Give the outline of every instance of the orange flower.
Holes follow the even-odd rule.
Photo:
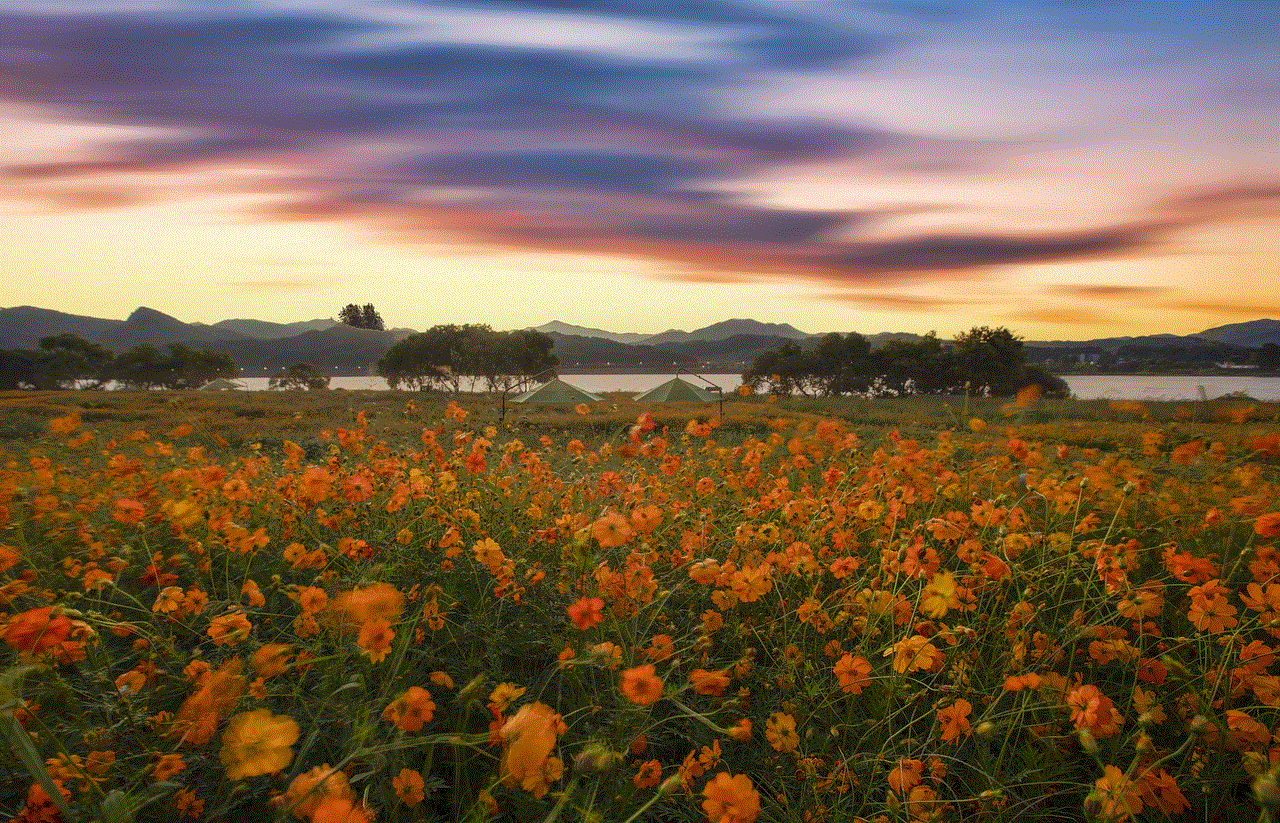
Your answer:
[[[759,794],[755,790],[751,780],[746,774],[732,775],[726,772],[720,772],[707,782],[703,790],[704,799],[701,805],[710,823],[753,823],[758,817],[761,811]]]
[[[913,635],[894,645],[886,654],[894,654],[893,668],[898,674],[922,670],[930,670],[936,665],[941,664],[942,658],[941,652],[924,637],[917,635]]]
[[[619,513],[611,512],[591,523],[591,534],[602,548],[614,548],[625,544],[632,538],[633,531],[627,519]]]
[[[247,637],[253,628],[244,613],[236,610],[212,619],[208,628],[207,633],[215,645],[234,645]]]
[[[539,702],[522,706],[518,712],[501,727],[498,735],[508,743],[499,765],[500,782],[508,786],[518,785],[538,798],[545,796],[552,782],[559,779],[562,768],[560,759],[550,757],[558,735],[567,731],[559,715],[550,707]]]
[[[394,585],[386,583],[376,583],[370,586],[337,595],[328,602],[326,610],[326,625],[340,633],[357,632],[361,626],[377,618],[392,623],[399,619],[404,607],[405,597]]]
[[[863,689],[871,684],[871,663],[860,656],[853,656],[846,653],[835,664],[834,671],[841,690],[846,693],[859,694]]]
[[[641,764],[633,778],[633,783],[637,789],[643,789],[655,787],[661,782],[663,769],[661,763],[657,760],[650,760]]]
[[[898,794],[905,794],[921,782],[923,773],[924,765],[921,760],[902,758],[890,771],[887,779],[892,791]]]
[[[639,534],[648,534],[655,530],[661,523],[664,516],[658,507],[652,504],[643,506],[639,506],[632,510],[630,517],[630,523]]]
[[[581,598],[567,608],[567,612],[571,620],[578,629],[585,631],[604,622],[603,610],[604,606],[604,600],[596,596],[595,598]]]
[[[264,645],[257,650],[252,657],[250,663],[253,668],[260,676],[267,678],[279,675],[286,671],[294,648],[288,644],[278,643],[270,643]]]
[[[1005,679],[1003,689],[1012,693],[1026,689],[1034,689],[1039,688],[1041,680],[1040,676],[1034,673],[1026,673],[1021,675],[1011,675]]]
[[[433,717],[436,706],[429,692],[422,687],[411,686],[390,704],[386,708],[382,714],[382,719],[393,723],[398,728],[405,731],[414,732],[420,731]]]
[[[373,663],[379,663],[385,659],[391,648],[391,643],[395,636],[395,632],[390,628],[390,624],[385,619],[375,618],[364,623],[361,627],[357,641],[362,653]]]
[[[266,708],[234,715],[223,734],[220,760],[226,768],[227,779],[234,781],[249,777],[271,773],[285,768],[293,761],[293,746],[300,734],[298,724],[288,715],[275,716]]]
[[[771,713],[766,721],[765,736],[771,747],[780,752],[793,752],[799,747],[799,736],[796,730],[796,720],[791,714],[780,712]]]
[[[970,732],[970,723],[968,719],[973,707],[969,702],[963,699],[959,699],[952,706],[936,711],[941,732],[940,739],[944,742],[956,742],[962,734],[967,736]]]
[[[655,668],[651,663],[624,670],[620,677],[621,684],[620,688],[626,698],[637,705],[644,706],[650,706],[661,697],[663,686],[663,681],[655,675]]]
[[[206,745],[211,741],[223,716],[232,708],[246,689],[246,680],[240,673],[243,666],[240,658],[235,658],[204,678],[199,689],[186,699],[175,716],[170,732],[178,737],[180,743],[195,745]]]
[[[1115,709],[1111,700],[1093,685],[1084,685],[1073,690],[1067,695],[1066,703],[1071,709],[1071,719],[1077,729],[1087,729],[1098,739],[1109,737],[1119,732],[1124,720]]]
[[[311,823],[374,823],[374,816],[362,806],[351,800],[343,798],[327,798],[320,803],[311,816]]]
[[[63,614],[53,615],[54,607],[48,606],[22,612],[11,619],[2,634],[4,640],[9,646],[18,651],[37,653],[43,652],[60,644],[68,639],[73,628],[73,622]]]
[[[425,785],[423,777],[417,772],[406,768],[401,770],[397,776],[393,778],[392,785],[398,798],[404,806],[412,809],[425,800]]]
[[[1188,618],[1199,631],[1219,632],[1236,625],[1238,621],[1234,616],[1237,612],[1236,608],[1227,601],[1225,594],[1229,590],[1219,584],[1218,579],[1213,579],[1192,588],[1187,592],[1192,602],[1188,610]]]
[[[1120,769],[1112,765],[1107,765],[1104,770],[1104,776],[1095,782],[1095,788],[1085,800],[1086,808],[1099,818],[1106,821],[1123,821],[1140,812],[1142,808],[1142,802],[1139,795],[1139,787],[1129,780]]]
[[[348,782],[347,774],[325,763],[295,777],[284,794],[279,800],[280,806],[298,820],[308,819],[325,799],[343,799],[354,803],[355,795]]]
[[[184,759],[180,754],[171,754],[162,755],[154,767],[152,773],[153,778],[158,781],[163,781],[168,780],[183,771],[186,767]]]
[[[723,695],[730,682],[728,670],[709,671],[699,668],[690,672],[689,677],[690,684],[695,692],[702,695],[713,696]]]
[[[1255,520],[1254,527],[1255,533],[1265,538],[1275,538],[1280,537],[1280,512],[1273,512],[1259,515]]]

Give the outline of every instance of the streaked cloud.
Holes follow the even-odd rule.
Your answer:
[[[1206,28],[1200,10],[1140,1],[1109,4],[716,0],[403,0],[203,3],[180,0],[76,5],[14,1],[0,8],[0,102],[123,137],[81,138],[81,150],[0,162],[0,189],[57,213],[224,197],[242,224],[325,223],[409,247],[428,243],[476,250],[611,256],[643,263],[644,276],[689,284],[796,283],[834,305],[919,314],[963,306],[968,298],[918,296],[932,285],[965,279],[976,287],[1039,266],[1135,260],[1195,247],[1197,229],[1240,218],[1269,220],[1280,211],[1280,186],[1259,125],[1277,112],[1276,44],[1256,35],[1280,15],[1255,3]],[[1179,309],[1198,310],[1167,286],[1085,282],[1046,289],[1087,303],[1164,298]],[[1104,322],[1107,312],[1083,307],[1060,314],[1021,307],[1010,314],[1048,325]],[[261,293],[306,289],[311,281],[278,279],[268,271],[235,287]],[[1159,170],[1132,169],[1156,143],[1163,153]],[[1213,132],[1231,114],[1239,134]],[[1076,190],[1092,200],[1075,209]]]

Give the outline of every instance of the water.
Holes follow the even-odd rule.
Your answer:
[[[1280,401],[1280,377],[1266,377],[1251,375],[1185,376],[1115,375],[1063,375],[1074,396],[1080,399],[1151,400],[1155,401],[1200,400],[1202,388],[1204,397],[1210,399],[1238,392],[1259,400]]]
[[[671,380],[675,375],[671,374],[613,374],[569,375],[562,375],[563,380],[590,393],[613,392],[629,392],[640,393],[656,387]],[[388,385],[383,378],[375,376],[334,376],[330,382],[330,388],[353,390],[388,390]],[[739,374],[707,374],[705,378],[723,390],[726,395],[731,395],[742,382]],[[269,377],[242,377],[238,380],[252,390],[267,390]],[[686,374],[680,377],[695,385],[710,389],[705,382]]]
[[[1259,400],[1280,401],[1280,377],[1264,377],[1251,375],[1191,376],[1107,375],[1069,375],[1063,377],[1077,399],[1152,400],[1199,400],[1201,387],[1207,399],[1240,392]],[[670,380],[673,374],[583,374],[579,375],[563,375],[566,382],[592,393],[623,391],[638,393],[646,391]],[[334,376],[329,387],[353,390],[384,390],[388,388],[385,380],[376,376]],[[719,386],[729,397],[742,382],[739,374],[709,374],[704,376],[713,384]],[[250,390],[266,390],[268,381],[266,377],[239,378]],[[705,387],[706,383],[684,374],[688,382]]]

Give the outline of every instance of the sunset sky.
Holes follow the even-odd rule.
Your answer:
[[[1033,341],[1197,330],[1280,314],[1280,4],[1271,0],[958,2],[783,0],[198,0],[0,0],[0,303],[121,319],[142,304],[194,323],[246,317],[281,322],[335,316],[344,303],[375,303],[390,327],[476,322],[507,330],[556,320],[619,331],[691,329],[736,316],[791,324],[806,332],[962,331],[974,325],[1002,325]]]

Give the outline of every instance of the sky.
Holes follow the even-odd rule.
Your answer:
[[[336,316],[342,305],[373,303],[391,328],[481,322],[503,330],[559,321],[625,333],[693,329],[733,317],[791,324],[805,332],[936,332],[945,339],[976,325],[1005,326],[1029,341],[1194,331],[1280,314],[1280,1],[1266,0],[920,0],[120,0],[0,0],[0,302],[121,320],[142,304],[192,323],[244,317],[281,322]]]

